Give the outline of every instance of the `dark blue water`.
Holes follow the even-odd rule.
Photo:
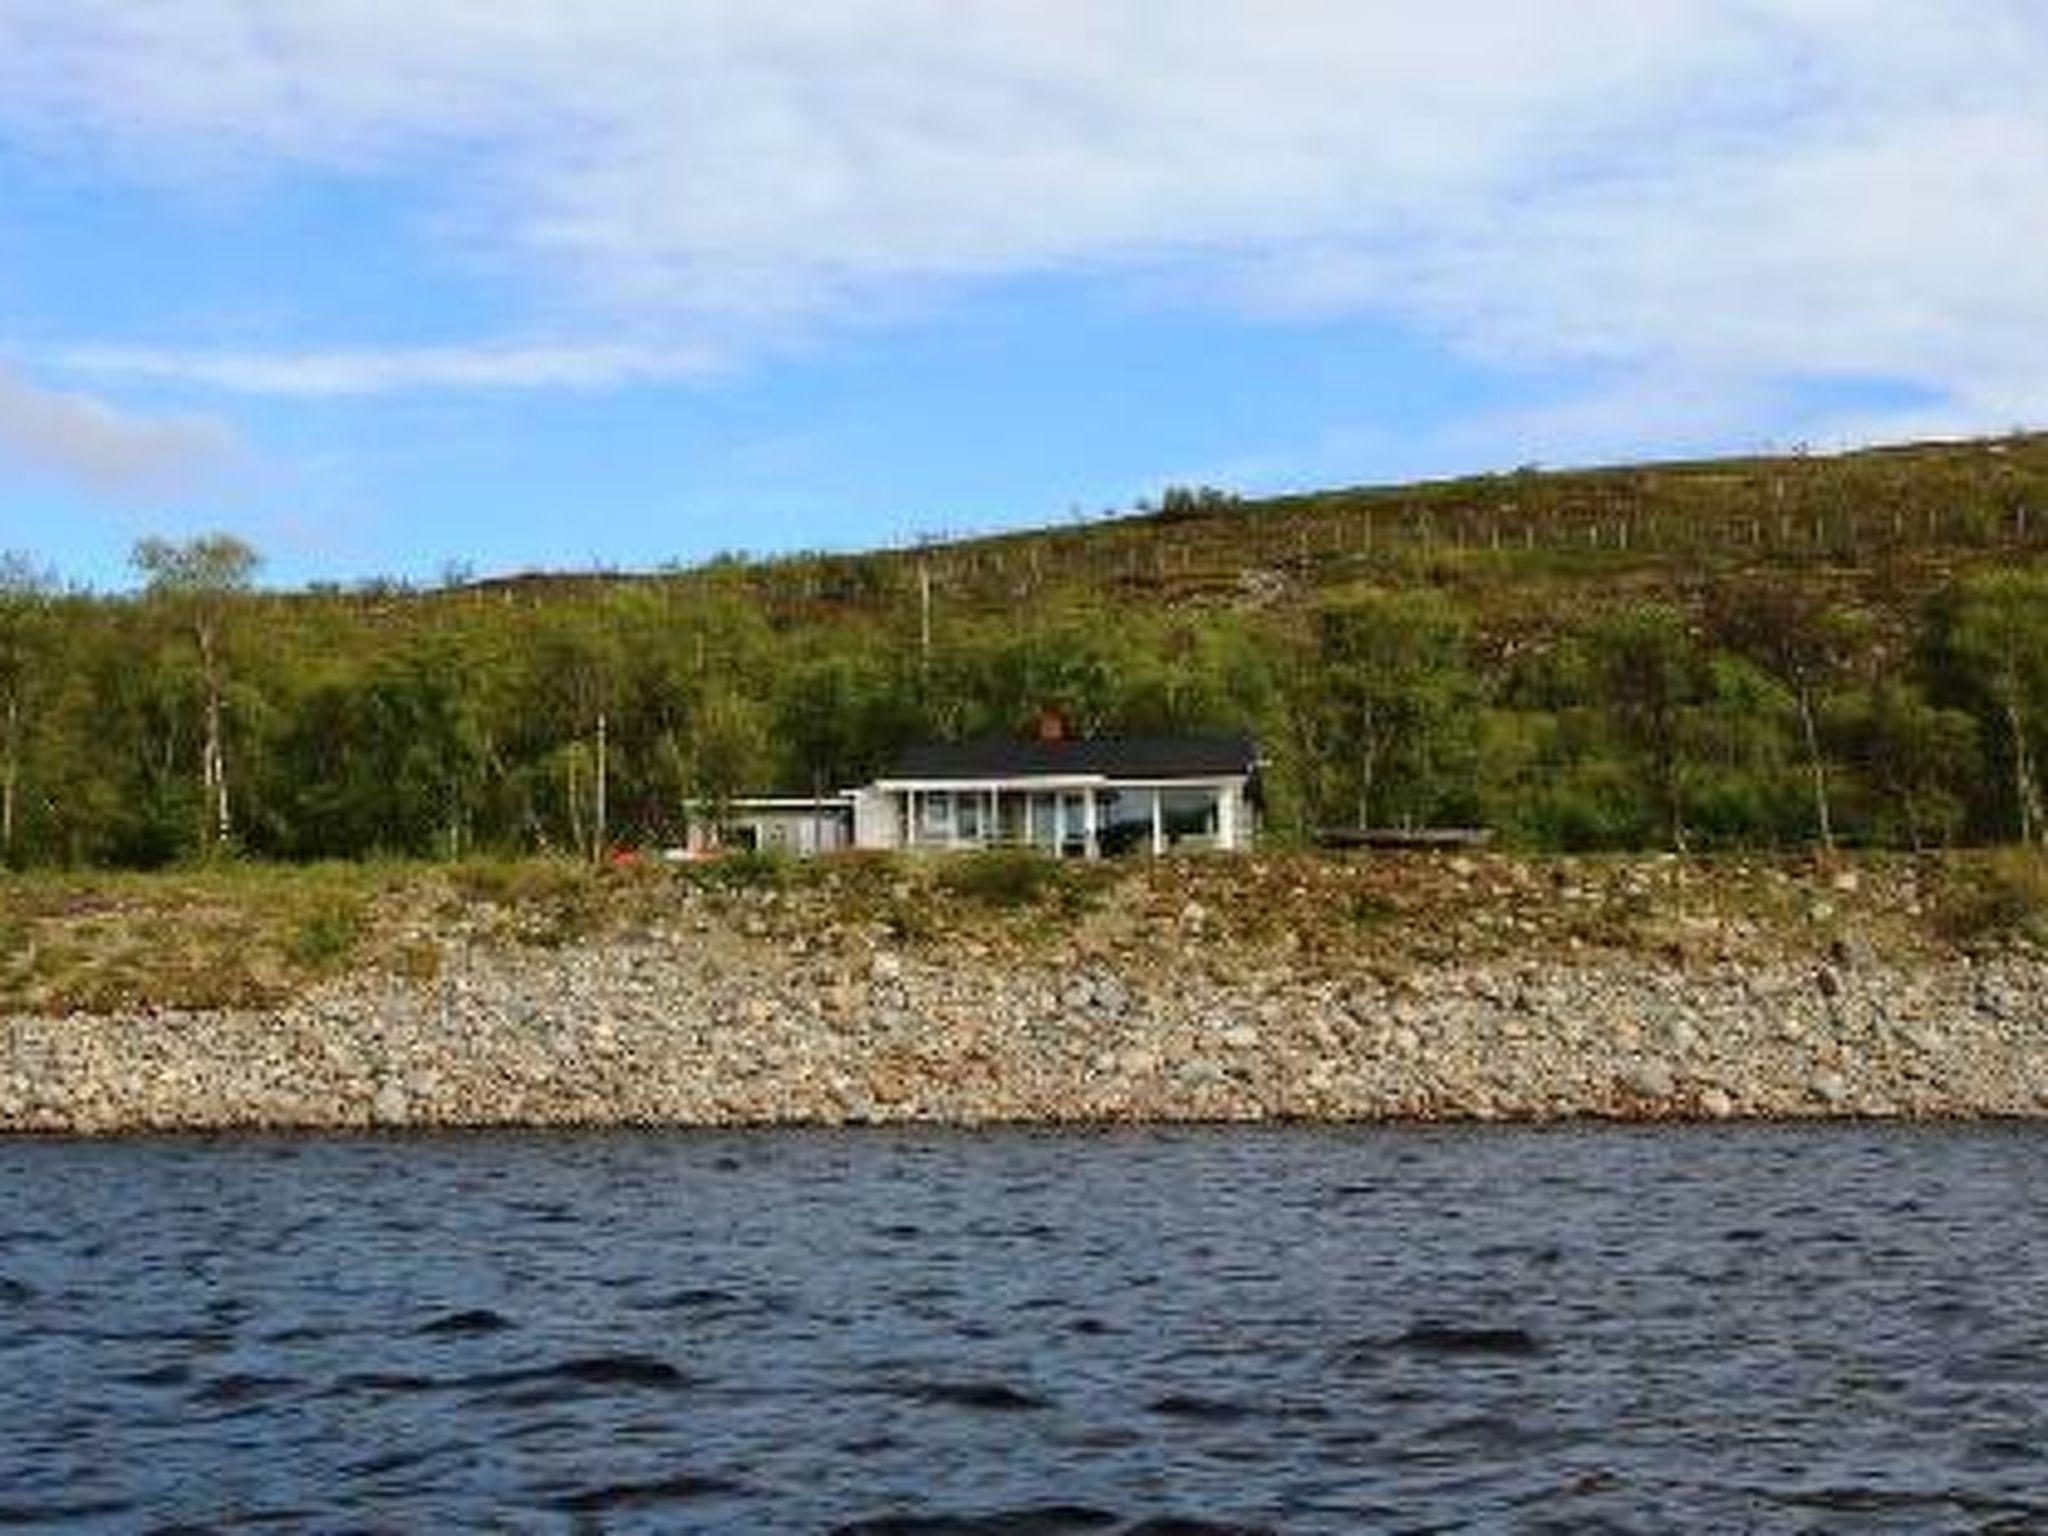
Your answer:
[[[54,1530],[1361,1531],[2048,1531],[2048,1134],[2037,1130],[1671,1130],[488,1136],[476,1138],[0,1143],[0,1523]]]

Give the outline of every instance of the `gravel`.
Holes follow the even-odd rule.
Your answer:
[[[1827,1116],[1979,1117],[2048,1115],[2048,959],[2026,954],[1889,957],[1859,947],[1851,962],[1816,972],[1812,958],[1671,961],[1603,951],[1388,967],[1310,966],[1270,947],[1190,935],[1197,924],[1181,909],[1146,942],[1105,954],[945,944],[895,945],[860,929],[796,937],[742,917],[551,950],[449,940],[439,978],[426,984],[368,971],[274,1009],[0,1018],[0,1131],[81,1133],[288,1128],[1312,1120],[1709,1119]]]

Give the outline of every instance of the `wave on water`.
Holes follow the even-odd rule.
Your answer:
[[[832,1536],[1084,1536],[1088,1533],[1106,1533],[1110,1536],[1272,1536],[1272,1528],[1177,1515],[1132,1518],[1088,1505],[1046,1504],[967,1514],[890,1514],[833,1525]]]
[[[496,1333],[512,1329],[516,1325],[501,1313],[486,1307],[459,1311],[443,1315],[421,1325],[416,1331],[423,1336],[470,1336]]]
[[[565,1512],[582,1515],[595,1515],[626,1510],[649,1510],[672,1504],[745,1494],[745,1485],[719,1478],[679,1473],[648,1481],[621,1483],[576,1491],[557,1499],[557,1506]]]

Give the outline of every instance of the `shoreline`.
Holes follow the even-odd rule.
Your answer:
[[[452,941],[431,981],[371,970],[331,981],[277,1006],[0,1018],[0,1133],[111,1135],[183,1132],[896,1125],[1021,1126],[1869,1119],[1947,1120],[2048,1118],[2048,959],[2028,951],[1893,957],[1841,940],[1821,953],[1697,958],[1630,951],[1394,963],[1367,955],[1303,959],[1266,944],[1203,937],[1177,918],[1171,948],[1061,942],[1009,947],[942,931],[918,944],[880,943],[871,931],[815,942],[745,898],[672,930],[530,949],[494,941]]]

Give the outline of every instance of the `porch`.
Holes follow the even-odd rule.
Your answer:
[[[999,847],[1031,848],[1050,856],[1086,858],[1237,847],[1246,814],[1234,783],[1112,782],[1101,776],[877,783],[873,792],[886,798],[898,848],[949,851]]]

